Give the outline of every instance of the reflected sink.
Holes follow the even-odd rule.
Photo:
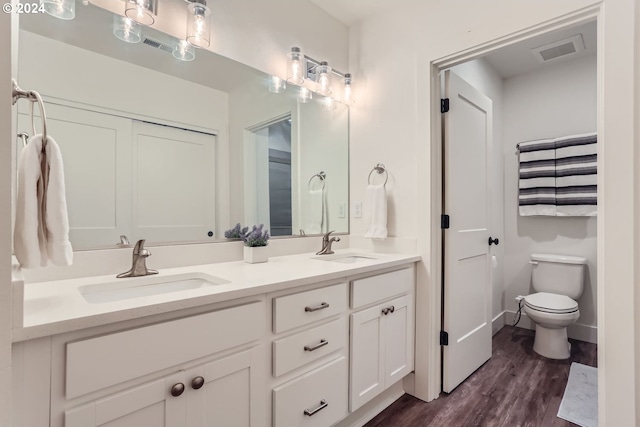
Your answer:
[[[100,303],[111,302],[187,290],[191,290],[229,283],[227,280],[201,273],[186,273],[172,276],[147,276],[123,279],[118,279],[111,282],[82,286],[78,288],[80,293],[88,303]]]
[[[364,261],[377,259],[377,257],[372,256],[364,254],[352,253],[344,253],[342,254],[323,255],[314,257],[313,259],[336,262],[341,263],[355,263]]]

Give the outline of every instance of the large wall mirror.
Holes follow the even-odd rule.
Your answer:
[[[144,237],[149,243],[208,242],[224,240],[224,231],[239,223],[250,225],[263,223],[274,236],[317,234],[332,230],[348,233],[348,108],[341,104],[328,105],[320,96],[302,104],[298,100],[298,88],[294,85],[279,93],[269,92],[270,75],[206,50],[197,50],[194,61],[179,61],[174,55],[175,38],[143,26],[140,43],[126,43],[113,36],[114,14],[98,7],[78,5],[74,21],[61,21],[44,14],[20,15],[18,82],[22,88],[37,90],[43,95],[48,115],[48,132],[60,146],[63,155],[72,244],[76,250],[114,247],[125,234],[131,242]],[[32,133],[27,103],[19,103],[18,131]]]

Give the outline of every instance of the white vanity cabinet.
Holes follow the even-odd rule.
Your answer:
[[[265,426],[265,400],[263,396],[265,372],[265,351],[259,340],[264,336],[265,309],[263,300],[212,312],[66,343],[64,350],[65,369],[64,386],[53,381],[52,390],[64,390],[64,396],[52,395],[52,424],[67,427],[119,426],[252,427]]]
[[[405,269],[367,278],[353,281],[352,286],[352,305],[356,308],[376,303],[371,307],[356,311],[351,316],[351,339],[350,390],[350,412],[354,411],[412,371],[413,367],[414,330],[414,297],[412,292],[414,284],[414,269]],[[406,295],[392,298],[403,293]]]

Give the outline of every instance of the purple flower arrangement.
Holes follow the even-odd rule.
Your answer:
[[[259,226],[254,225],[251,231],[247,231],[242,234],[241,238],[247,247],[256,247],[267,246],[270,236],[267,229],[263,231],[264,224],[257,225]],[[248,227],[244,227],[246,228],[241,231],[248,230]]]
[[[230,239],[242,239],[244,235],[248,232],[249,228],[247,227],[241,228],[241,224],[237,223],[235,227],[225,231],[224,234],[225,238]]]

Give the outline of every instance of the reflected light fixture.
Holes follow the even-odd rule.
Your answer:
[[[308,88],[304,87],[300,87],[299,89],[298,98],[298,102],[301,103],[307,103],[312,100],[312,93]]]
[[[316,80],[318,85],[317,92],[322,95],[327,96],[331,95],[332,91],[331,84],[331,78],[332,70],[329,66],[327,62],[324,61],[317,65],[315,70],[316,74]]]
[[[322,101],[322,107],[324,110],[331,111],[336,109],[337,107],[337,103],[333,98],[329,97],[325,97]]]
[[[75,0],[40,0],[40,3],[43,7],[45,12],[50,15],[56,18],[66,20],[71,20],[75,18]]]
[[[195,58],[195,48],[185,40],[178,40],[175,45],[173,51],[173,56],[177,59],[183,61],[193,61]]]
[[[352,88],[352,81],[351,74],[349,73],[345,73],[344,78],[344,82],[343,97],[342,101],[347,104],[349,104],[353,102]]]
[[[113,24],[113,34],[119,39],[125,42],[130,43],[139,43],[141,40],[141,26],[132,20],[130,18],[118,15],[114,15]]]
[[[126,0],[125,16],[138,23],[148,26],[154,24],[157,11],[157,0]]]
[[[207,7],[206,0],[186,0],[189,1],[187,19],[187,32],[186,41],[193,46],[200,48],[208,48],[210,44],[211,13],[209,8]]]
[[[300,85],[304,82],[306,71],[305,61],[305,57],[301,52],[300,48],[296,47],[292,47],[290,52],[288,54],[287,77],[287,82],[298,85]]]
[[[269,91],[273,93],[279,93],[283,92],[286,88],[286,84],[285,81],[280,78],[276,76],[271,76],[269,80]]]

